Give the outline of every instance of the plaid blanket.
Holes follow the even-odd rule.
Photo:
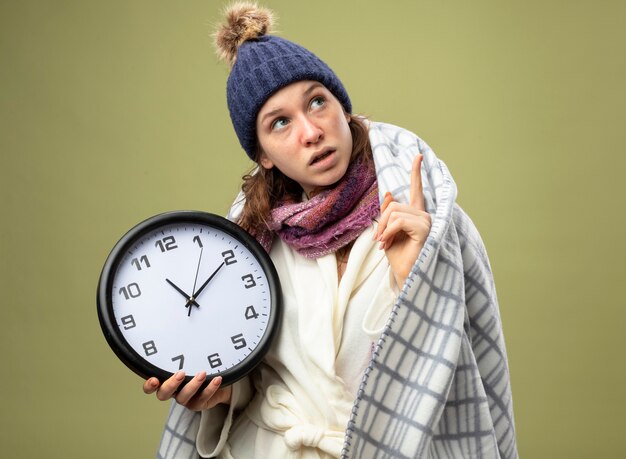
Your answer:
[[[432,216],[431,232],[399,296],[365,373],[347,426],[342,458],[518,458],[517,454],[508,367],[495,290],[489,263],[482,241],[472,222],[456,203],[456,186],[446,167],[422,140],[409,131],[392,125],[372,122],[370,126],[370,139],[373,149],[381,200],[387,190],[400,202],[408,202],[412,160],[419,152],[424,155],[422,174],[426,209]],[[195,439],[199,424],[199,415],[173,403],[163,434],[157,457],[165,459],[196,458]],[[235,220],[243,203],[238,198],[228,217]]]

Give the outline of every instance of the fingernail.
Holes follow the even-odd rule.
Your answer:
[[[175,379],[180,381],[180,380],[184,379],[184,372],[180,371],[178,371],[175,375]]]
[[[195,380],[201,381],[205,379],[206,377],[206,372],[202,371],[198,373],[195,378],[197,379]]]
[[[222,381],[222,377],[220,376],[216,376],[212,381],[213,384],[217,386],[219,386],[220,385]]]

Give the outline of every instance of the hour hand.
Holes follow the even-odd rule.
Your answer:
[[[184,296],[187,301],[185,305],[185,307],[189,307],[191,305],[195,305],[196,307],[200,307],[200,306],[196,301],[195,299],[194,299],[186,293],[180,288],[170,280],[166,278],[165,280],[176,290],[182,295]]]

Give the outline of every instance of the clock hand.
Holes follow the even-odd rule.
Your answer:
[[[193,299],[181,289],[170,280],[166,278],[165,280],[175,289],[182,295],[186,298],[188,304],[186,304],[185,307],[189,307],[189,304],[193,304],[199,307],[200,305]]]
[[[195,291],[197,280],[199,270],[203,251],[203,247],[201,247],[201,249],[197,266],[192,292]],[[199,306],[195,300],[195,294],[193,297],[189,298],[185,306],[186,307],[188,307],[188,317],[190,316],[192,307],[190,307],[194,302],[198,308]]]
[[[188,299],[187,305],[189,305],[192,300],[198,297],[198,296],[204,289],[219,271],[224,265],[226,263],[223,261],[217,268],[209,277],[199,288],[193,295],[193,297]]]

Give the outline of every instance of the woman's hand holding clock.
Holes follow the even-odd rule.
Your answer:
[[[185,373],[180,370],[159,386],[159,382],[157,378],[153,377],[145,381],[143,385],[144,393],[151,394],[156,392],[156,396],[159,400],[164,401],[174,397],[178,403],[193,411],[200,411],[212,408],[221,403],[229,404],[231,399],[232,391],[232,386],[228,386],[220,388],[222,378],[218,376],[212,379],[205,389],[199,392],[197,392],[206,378],[206,372],[200,372],[178,392],[177,391],[180,384],[184,381]]]

